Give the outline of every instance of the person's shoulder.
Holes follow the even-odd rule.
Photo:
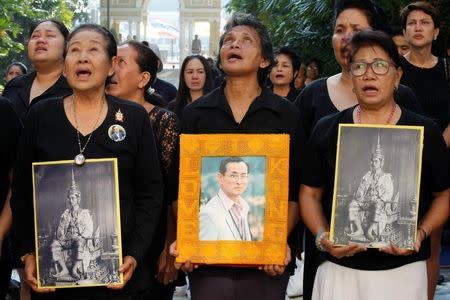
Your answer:
[[[419,114],[416,113],[406,108],[402,107],[402,114],[403,114],[401,118],[405,124],[403,125],[419,126],[423,126],[427,128],[436,128],[438,131],[438,125],[431,119],[426,116]]]
[[[5,86],[5,90],[9,89],[10,88],[20,88],[24,87],[27,83],[33,80],[36,75],[34,71],[30,73],[18,76],[9,81]]]
[[[218,210],[217,209],[219,205],[219,202],[220,200],[218,196],[214,196],[204,205],[201,207],[203,208],[205,213],[213,213]]]
[[[38,113],[38,114],[42,113],[46,114],[50,114],[55,111],[55,108],[63,103],[63,98],[61,97],[53,97],[49,98],[43,99],[34,103],[29,108],[29,114],[34,114]]]
[[[172,84],[169,82],[159,78],[158,77],[154,84],[155,87],[157,87],[165,89],[175,89],[176,91],[176,87]]]
[[[310,93],[314,92],[318,90],[322,90],[322,89],[326,88],[327,81],[328,77],[322,77],[324,78],[320,78],[312,82],[306,86],[300,91],[303,93]]]
[[[187,105],[186,106],[184,110],[184,114],[186,114],[186,112],[193,111],[207,107],[216,107],[217,105],[218,100],[221,94],[221,88],[219,87],[205,95],[192,102]]]
[[[136,103],[129,100],[124,99],[109,95],[107,96],[108,102],[114,107],[112,108],[118,109],[120,108],[123,114],[126,111],[130,113],[134,113],[138,115],[147,115],[145,108],[141,105]]]
[[[345,122],[348,117],[349,119],[351,115],[354,107],[352,107],[342,111],[331,114],[324,117],[320,119],[317,123],[315,127],[315,130],[323,130],[332,128],[336,127],[341,123],[348,123],[350,122]]]

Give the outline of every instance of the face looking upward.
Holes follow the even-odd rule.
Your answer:
[[[341,12],[337,18],[332,39],[332,44],[335,56],[338,63],[342,68],[348,69],[349,65],[349,56],[350,50],[348,49],[348,45],[350,41],[353,34],[360,31],[365,30],[370,28],[369,21],[364,13],[359,9],[354,8],[350,8]]]
[[[278,54],[276,57],[276,64],[272,69],[270,73],[270,79],[273,85],[289,85],[293,81],[295,76],[292,63],[290,57],[284,54]]]
[[[206,74],[205,69],[201,61],[196,58],[192,58],[186,65],[184,72],[184,78],[186,85],[190,91],[203,91],[205,85],[206,79]]]
[[[137,62],[138,52],[131,46],[127,44],[118,47],[117,58],[117,63],[114,69],[114,74],[111,79],[111,83],[107,87],[108,93],[114,96],[136,101],[139,97],[139,93],[143,95],[144,91],[143,90],[150,79],[150,72],[142,72]]]
[[[47,21],[38,25],[32,33],[30,38],[28,42],[28,56],[30,60],[33,65],[38,65],[41,63],[46,63],[63,62],[64,41],[64,37],[53,22]]]
[[[398,85],[402,74],[401,69],[397,68],[393,65],[392,61],[388,54],[384,49],[377,45],[361,47],[353,56],[352,69],[359,65],[363,68],[363,64],[358,63],[368,63],[366,72],[360,76],[356,76],[352,73],[352,81],[355,93],[359,103],[363,105],[374,107],[380,107],[394,100],[394,90]],[[386,66],[382,61],[387,62],[387,74],[377,75],[373,70],[375,64],[375,68],[385,70],[381,67]],[[376,65],[378,61],[380,65]]]
[[[115,61],[115,57],[111,60],[108,55],[106,47],[107,43],[104,37],[99,33],[93,30],[81,30],[74,35],[68,42],[64,73],[70,86],[75,90],[83,91],[103,89],[106,81],[107,77],[113,74]]]
[[[258,69],[268,67],[270,63],[262,55],[260,38],[255,29],[249,26],[241,25],[232,28],[223,36],[223,44],[220,50],[220,64],[225,74],[231,77],[251,76],[254,75],[257,79]]]
[[[439,32],[439,28],[435,27],[432,17],[421,10],[413,10],[408,14],[406,22],[406,26],[404,30],[404,34],[406,39],[412,47],[415,47],[419,48],[431,46],[432,42],[438,36]]]
[[[218,173],[218,179],[219,185],[223,192],[231,199],[235,199],[245,192],[246,188],[247,190],[249,175],[248,168],[245,162],[230,162],[226,165],[226,169],[225,174]]]

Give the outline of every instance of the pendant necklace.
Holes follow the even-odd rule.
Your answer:
[[[82,148],[81,144],[80,135],[78,128],[78,125],[75,107],[75,99],[74,95],[72,95],[72,99],[73,111],[75,122],[75,126],[77,135],[77,139],[80,153],[75,156],[74,161],[76,165],[81,166],[85,163],[85,158],[84,154],[83,154],[92,136],[94,131],[96,128],[101,115],[103,110],[104,102],[106,101],[102,101],[101,107],[96,121],[92,130],[88,137],[86,142]]]
[[[393,103],[395,104],[393,105],[390,113],[387,119],[386,124],[389,125],[393,117],[397,107],[397,104]],[[357,117],[356,123],[361,124],[361,109],[359,105],[358,105],[356,109],[356,113]]]

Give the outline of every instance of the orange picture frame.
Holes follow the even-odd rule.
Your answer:
[[[196,264],[213,264],[257,266],[266,265],[283,265],[285,260],[287,243],[287,233],[289,174],[289,135],[285,134],[181,134],[180,139],[180,165],[177,230],[177,248],[179,255],[175,261],[180,262],[190,261]],[[219,173],[217,162],[226,157],[239,157],[245,160],[249,169],[249,179],[254,196],[245,194],[244,198],[252,200],[256,207],[254,215],[249,217],[255,224],[258,217],[263,223],[258,230],[253,230],[252,240],[233,240],[229,239],[209,240],[201,239],[200,226],[200,214],[204,200],[208,201],[207,192],[214,189],[205,187],[207,182],[214,182]],[[252,214],[251,208],[249,214]]]

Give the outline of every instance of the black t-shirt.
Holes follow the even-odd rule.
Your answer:
[[[334,105],[330,97],[327,86],[327,78],[322,78],[313,82],[304,88],[296,100],[296,105],[300,112],[305,134],[309,137],[313,128],[321,118],[331,114],[339,112],[339,111]],[[411,89],[405,86],[400,85],[395,95],[395,99],[398,104],[416,113],[420,114],[422,113],[422,109],[416,97]]]
[[[122,243],[122,256],[131,255],[136,259],[138,266],[124,290],[116,292],[109,291],[105,288],[64,289],[56,292],[64,299],[65,295],[100,295],[133,293],[148,288],[153,278],[145,261],[161,211],[163,185],[154,138],[148,115],[143,106],[107,95],[108,110],[106,118],[93,133],[84,153],[86,158],[118,158],[118,164]],[[13,196],[11,203],[14,219],[15,236],[14,240],[19,256],[35,251],[32,176],[32,162],[68,160],[72,160],[79,152],[76,130],[69,121],[64,110],[62,98],[52,98],[38,103],[32,106],[26,119],[21,137],[13,187]],[[112,124],[120,124],[126,130],[126,138],[120,142],[113,141],[108,134],[108,130]],[[119,108],[123,115],[123,122],[115,121],[115,115]],[[81,144],[85,145],[89,135],[83,137],[80,133]]]
[[[321,119],[315,127],[311,135],[302,183],[314,187],[323,187],[324,191],[321,202],[325,217],[330,222],[332,206],[335,170],[338,127],[340,123],[353,123],[353,107]],[[439,129],[433,121],[402,108],[402,114],[396,125],[411,125],[424,126],[424,141],[420,190],[419,215],[419,221],[429,208],[433,199],[432,193],[442,191],[448,188],[448,158],[446,146]],[[413,262],[427,259],[430,254],[430,243],[429,238],[423,242],[419,253],[414,253],[407,256],[395,256],[383,253],[375,249],[370,249],[366,252],[361,253],[351,257],[337,259],[326,253],[321,253],[328,260],[347,267],[366,270],[382,270],[395,268]]]
[[[181,122],[181,133],[199,134],[226,133],[247,133],[251,134],[284,133],[290,135],[289,191],[289,201],[297,202],[299,189],[300,177],[300,160],[303,154],[305,140],[303,130],[301,126],[299,113],[295,106],[287,100],[272,93],[270,89],[263,87],[260,95],[253,101],[241,122],[237,123],[234,118],[230,107],[224,93],[224,88],[221,87],[191,103],[184,109],[183,118]],[[295,245],[290,244],[291,249],[295,249]],[[294,266],[291,262],[290,269]]]
[[[425,68],[417,67],[410,63],[403,57],[400,58],[401,66],[403,70],[403,74],[401,78],[401,83],[411,88],[415,93],[423,109],[426,116],[434,120],[443,132],[450,122],[450,114],[449,110],[450,104],[450,90],[445,71],[444,60],[441,58],[438,59],[438,63],[432,68]]]
[[[30,72],[32,73],[17,77],[8,82],[3,92],[3,96],[7,98],[12,104],[13,108],[20,118],[21,121],[23,121],[30,105],[32,105],[44,99],[56,97],[64,97],[72,93],[72,89],[69,87],[65,77],[62,74],[55,83],[40,95],[34,98],[31,103],[29,101],[31,88],[37,72]]]
[[[0,96],[0,128],[2,128],[2,137],[0,140],[0,212],[3,208],[10,184],[9,179],[9,174],[14,165],[17,151],[17,147],[21,126],[20,122],[18,117],[12,108],[11,105],[7,99]]]

